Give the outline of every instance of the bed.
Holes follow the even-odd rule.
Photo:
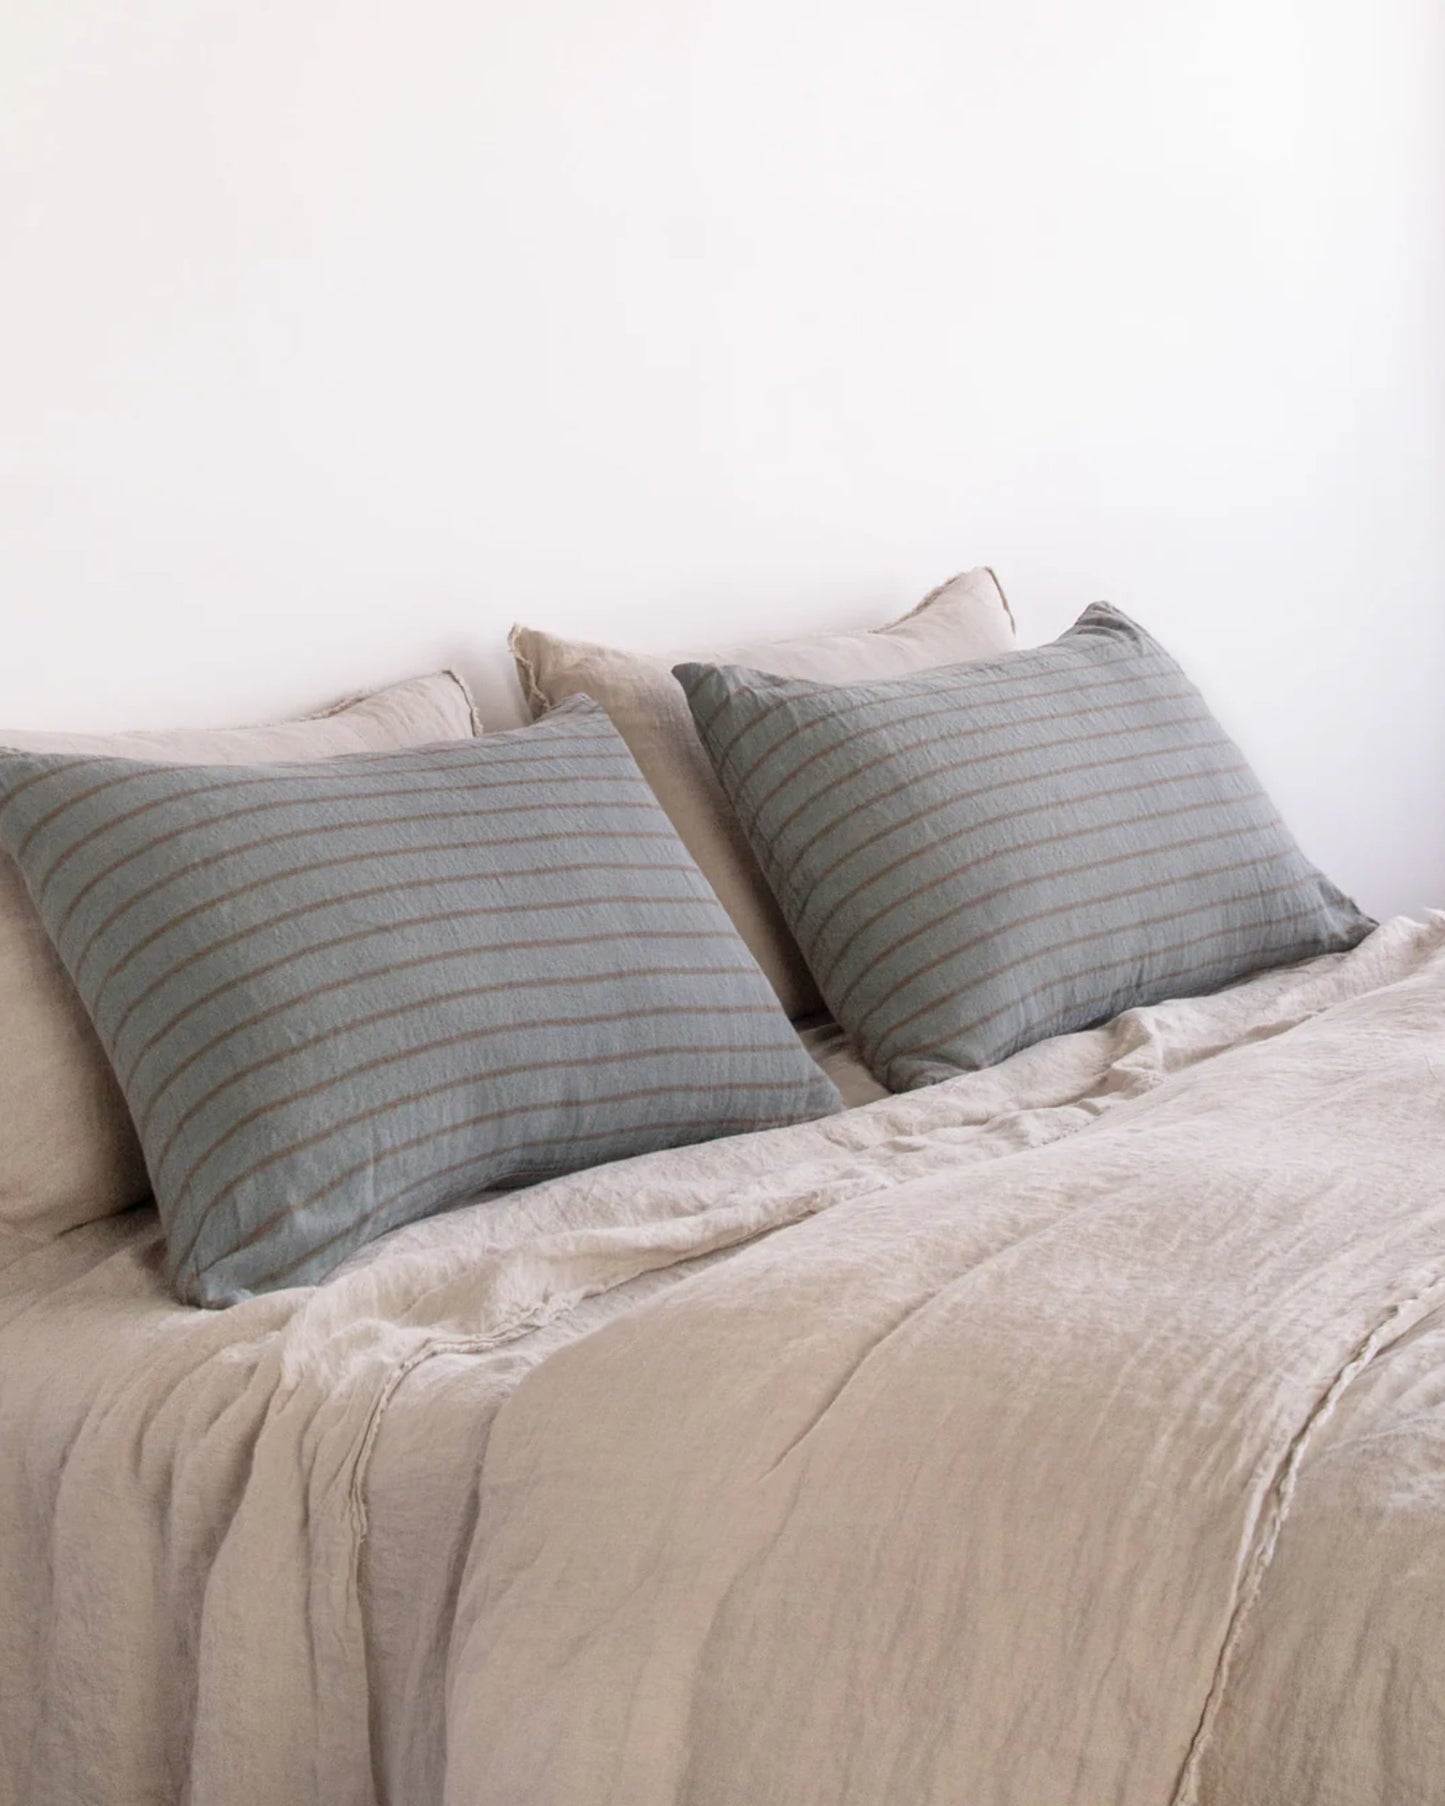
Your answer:
[[[539,727],[477,737],[465,688],[443,676],[278,731],[0,753],[0,836],[28,890],[0,862],[0,989],[12,998],[0,1088],[0,1552],[0,1801],[6,1806],[305,1806],[955,1806],[1393,1806],[1445,1796],[1445,913],[1375,925],[1305,859],[1172,660],[1118,611],[1094,609],[1055,647],[1018,654],[993,579],[979,573],[914,616],[914,666],[849,685],[828,656],[644,671],[526,640]],[[988,642],[958,654],[954,602]]]
[[[199,1314],[166,1294],[154,1214],[146,1207],[44,1243],[4,1242],[0,1342],[13,1456],[3,1467],[5,1798],[20,1801],[663,1801],[1395,1802],[1438,1799],[1445,1741],[1445,1461],[1445,917],[1388,924],[1353,951],[1042,1044],[995,1069],[799,1127],[643,1157],[427,1220],[371,1247],[330,1282]]]

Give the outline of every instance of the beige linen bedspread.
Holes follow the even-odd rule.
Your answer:
[[[1445,916],[1387,925],[1352,953],[1043,1045],[997,1069],[810,1125],[616,1165],[411,1226],[329,1281],[207,1316],[164,1301],[154,1220],[138,1212],[43,1244],[0,1241],[0,1800],[39,1806],[184,1800],[200,1806],[389,1801],[399,1806],[721,1806],[1373,1805],[1445,1800]]]

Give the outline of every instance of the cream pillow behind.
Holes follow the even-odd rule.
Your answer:
[[[145,1165],[124,1101],[80,999],[58,958],[11,859],[0,852],[0,1227],[43,1237],[113,1214],[145,1197],[149,1189]],[[266,727],[95,735],[0,732],[0,745],[23,750],[210,765],[314,760],[468,739],[478,728],[470,697],[460,677],[444,673],[401,683],[341,704],[317,717]]]
[[[698,740],[683,691],[670,672],[676,658],[654,657],[556,637],[517,625],[509,638],[528,705],[536,717],[575,693],[589,695],[605,708],[681,837],[793,1019],[820,1009],[820,996]],[[729,648],[725,654],[691,655],[704,661],[743,665],[778,676],[846,684],[904,675],[1014,650],[1014,626],[1006,599],[991,569],[981,568],[952,578],[901,619],[881,628]]]

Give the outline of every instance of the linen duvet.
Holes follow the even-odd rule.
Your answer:
[[[132,1802],[698,1806],[1066,1806],[1368,1806],[1445,1797],[1445,919],[1388,924],[1354,950],[1038,1045],[995,1068],[813,1123],[622,1162],[409,1226],[357,1256],[332,1280],[204,1314],[167,1298],[156,1219],[143,1209],[44,1241],[0,1240],[0,1799],[18,1806]]]

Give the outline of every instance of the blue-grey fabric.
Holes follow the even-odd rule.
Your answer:
[[[775,678],[746,668],[688,664],[676,667],[704,744],[826,1001],[884,1085],[901,1090],[990,1065],[1038,1039],[1105,1021],[1127,1008],[1217,988],[1254,970],[1353,945],[1375,925],[1304,857],[1242,757],[1170,655],[1122,612],[1100,603],[1051,645],[903,678],[843,687]]]
[[[314,764],[216,768],[15,752],[0,754],[0,832],[90,1013],[138,1128],[167,1239],[173,1281],[184,1300],[210,1305],[318,1277],[383,1230],[493,1188],[709,1137],[805,1119],[839,1108],[838,1094],[805,1052],[764,980],[599,706],[582,697],[532,727],[430,748]]]

